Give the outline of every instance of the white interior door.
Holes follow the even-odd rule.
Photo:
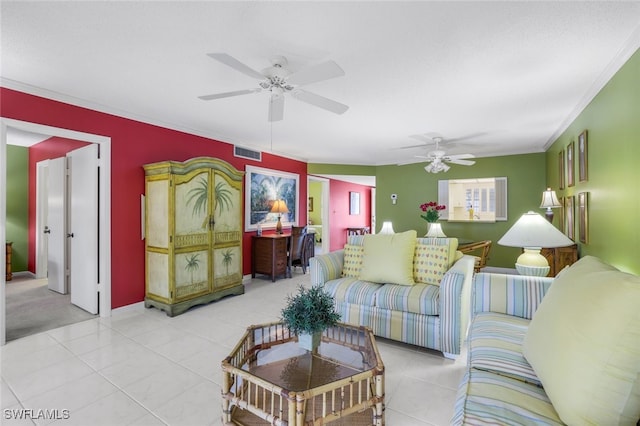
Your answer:
[[[70,223],[68,235],[70,242],[70,275],[71,303],[93,314],[98,314],[98,225],[99,221],[98,210],[98,196],[99,190],[98,183],[98,147],[95,143],[68,153],[70,174],[69,179],[69,186],[70,200],[69,215]]]
[[[47,213],[48,215],[48,160],[44,160],[36,163],[36,229],[35,235],[36,247],[36,278],[47,278],[48,246],[48,233],[45,233],[45,226],[48,226]]]
[[[37,230],[45,237],[47,249],[47,266],[48,288],[64,295],[68,292],[66,268],[66,167],[66,158],[62,157],[48,160],[47,171],[47,220],[44,229]]]

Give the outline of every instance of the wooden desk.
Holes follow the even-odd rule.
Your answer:
[[[291,235],[279,234],[268,234],[270,235],[252,236],[252,279],[257,273],[271,276],[272,281],[275,282],[276,276],[281,275],[291,278],[291,267],[287,253],[290,242]]]

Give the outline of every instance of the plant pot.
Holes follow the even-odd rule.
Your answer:
[[[428,232],[425,236],[426,237],[433,237],[446,238],[446,235],[443,233],[441,225],[439,222],[432,222],[434,223],[429,223],[429,227]]]
[[[320,344],[321,340],[322,332],[316,332],[312,334],[304,333],[300,333],[298,336],[298,342],[299,346],[308,351],[312,352],[316,350]]]

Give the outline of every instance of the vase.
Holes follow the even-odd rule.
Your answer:
[[[313,353],[318,347],[321,341],[322,331],[318,332],[312,333],[311,334],[307,333],[298,333],[298,343],[300,347]]]
[[[424,236],[427,237],[431,237],[446,238],[446,236],[442,230],[441,224],[438,222],[430,222],[429,225],[428,233]]]

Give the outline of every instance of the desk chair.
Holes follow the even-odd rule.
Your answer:
[[[291,241],[288,254],[289,258],[287,263],[293,267],[301,266],[304,274],[306,274],[306,269],[308,261],[305,257],[306,252],[305,247],[305,243],[307,236],[307,227],[297,227],[293,226],[291,232]]]

